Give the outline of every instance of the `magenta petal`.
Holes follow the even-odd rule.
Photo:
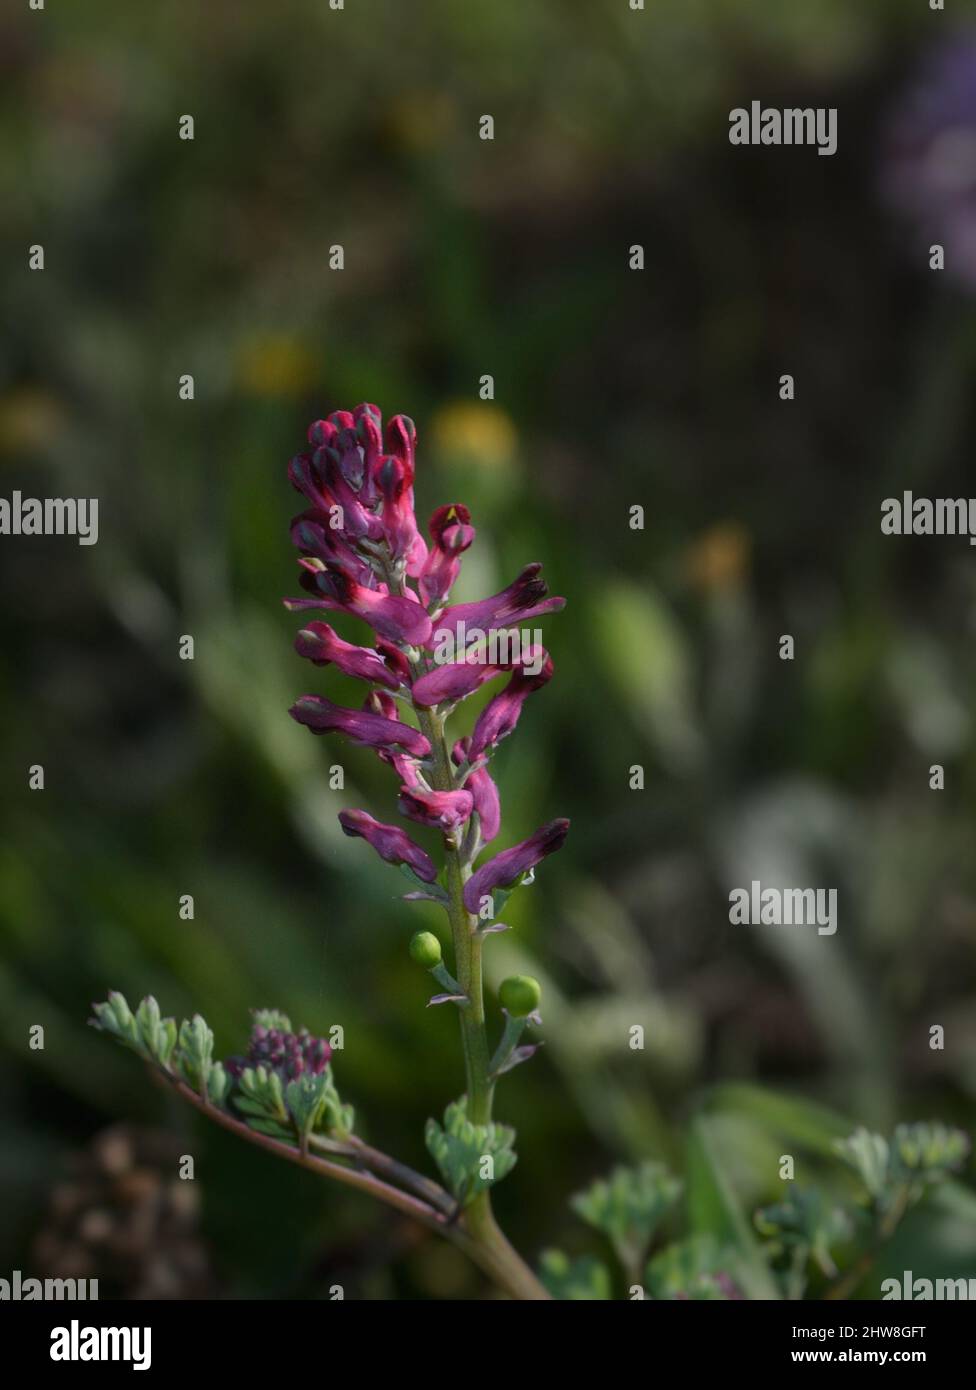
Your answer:
[[[450,791],[428,791],[413,785],[405,785],[400,788],[398,808],[402,814],[421,824],[435,828],[447,833],[469,820],[474,806],[472,791],[465,789]]]
[[[467,659],[457,662],[445,662],[417,679],[413,684],[412,691],[414,701],[421,706],[430,707],[447,701],[460,699],[472,693],[488,680],[498,675],[505,668]]]
[[[475,528],[470,525],[470,512],[461,504],[451,504],[437,509],[431,518],[428,528],[434,543],[419,574],[420,591],[423,602],[428,606],[443,601],[458,578],[461,566],[460,556],[472,544],[475,537]]]
[[[537,675],[529,676],[517,668],[506,687],[487,704],[477,720],[470,740],[468,756],[473,761],[482,756],[484,752],[512,732],[517,724],[525,701],[529,695],[548,682],[553,673],[553,662],[547,657],[542,669]]]
[[[486,682],[504,672],[539,663],[541,668],[534,676],[523,676],[526,683],[535,682],[525,690],[525,694],[545,683],[552,675],[552,662],[544,648],[533,645],[521,652],[518,659],[492,663],[485,661],[482,653],[475,652],[458,661],[444,662],[416,680],[412,688],[413,697],[416,703],[426,707],[466,697]]]
[[[480,601],[448,607],[437,620],[431,638],[432,643],[438,643],[441,631],[456,637],[459,624],[463,622],[468,631],[477,628],[487,633],[498,628],[518,624],[530,618],[561,609],[565,606],[565,599],[560,597],[547,597],[547,585],[539,576],[542,566],[536,562],[525,567],[516,580],[500,593]]]
[[[486,768],[479,768],[469,774],[465,785],[472,795],[474,812],[479,816],[479,828],[483,844],[490,843],[499,833],[501,821],[500,799],[497,786]]]
[[[321,607],[339,609],[362,619],[375,629],[377,634],[395,642],[413,646],[424,645],[428,641],[431,629],[431,620],[417,600],[378,593],[334,571],[322,571],[315,576],[316,585],[323,596]]]
[[[526,840],[497,855],[476,871],[464,887],[464,903],[469,912],[478,913],[482,899],[498,888],[508,887],[547,856],[560,848],[566,839],[570,823],[568,819],[557,819],[543,826]]]
[[[336,732],[344,734],[354,742],[365,746],[389,750],[399,746],[415,757],[426,757],[430,752],[430,744],[422,733],[398,720],[393,720],[368,712],[351,710],[338,706],[318,695],[307,695],[300,698],[289,710],[290,716],[317,734]]]
[[[295,647],[299,654],[319,665],[333,664],[345,674],[380,684],[391,690],[399,689],[400,681],[392,674],[379,652],[344,641],[327,623],[315,621],[299,632],[295,642]]]
[[[490,842],[499,834],[501,818],[500,798],[497,786],[486,767],[480,766],[469,772],[464,787],[471,792],[473,800],[473,812],[479,816],[479,831],[483,845]],[[466,737],[456,741],[452,751],[452,760],[458,767],[469,759],[471,739]]]
[[[345,810],[339,813],[339,820],[345,834],[352,837],[363,837],[385,861],[394,864],[406,864],[424,882],[434,882],[438,872],[430,856],[400,828],[380,823],[363,810]]]
[[[383,498],[382,519],[382,531],[393,556],[413,561],[413,567],[419,570],[426,558],[426,547],[419,535],[414,510],[412,466],[408,466],[403,459],[393,453],[380,459],[374,471],[374,481]]]

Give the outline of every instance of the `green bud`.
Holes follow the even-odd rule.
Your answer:
[[[525,1017],[537,1009],[541,998],[541,988],[537,980],[528,976],[511,976],[502,982],[499,992],[500,1003],[513,1018]]]
[[[429,970],[437,966],[442,961],[442,950],[440,942],[436,935],[428,931],[419,931],[412,937],[409,947],[410,954],[415,963]]]

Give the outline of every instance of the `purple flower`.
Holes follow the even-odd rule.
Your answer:
[[[314,589],[314,575],[320,568],[331,566],[366,587],[375,587],[377,581],[367,562],[348,543],[341,539],[323,516],[315,511],[308,511],[294,518],[291,524],[291,539],[303,556],[321,562],[314,570],[304,566],[303,584],[307,575],[312,577],[307,581]]]
[[[341,611],[364,620],[381,636],[398,643],[414,646],[425,645],[431,632],[431,621],[418,600],[395,596],[366,587],[341,572],[331,569],[322,569],[314,574],[315,587],[322,596],[317,606],[330,610]]]
[[[513,731],[519,720],[523,704],[530,694],[544,685],[551,679],[554,668],[551,659],[547,655],[541,670],[536,674],[530,675],[520,669],[516,669],[505,688],[487,704],[476,722],[470,741],[469,754],[471,759],[480,758],[486,749],[491,748]]]
[[[345,734],[354,743],[375,748],[390,750],[398,746],[417,757],[426,757],[431,751],[429,742],[423,734],[403,722],[365,711],[357,711],[338,706],[319,695],[304,695],[288,710],[292,717],[315,733],[337,732]]]
[[[399,677],[390,671],[379,652],[357,646],[344,640],[326,623],[315,620],[299,633],[295,642],[296,649],[300,655],[321,666],[333,664],[345,674],[380,684],[391,690],[398,690],[401,683]]]
[[[373,686],[361,710],[346,709],[317,694],[303,695],[289,711],[314,733],[337,732],[373,750],[399,777],[398,810],[408,819],[441,832],[465,871],[482,846],[500,834],[501,814],[498,790],[485,763],[495,745],[515,728],[528,695],[552,678],[552,661],[540,645],[522,651],[516,630],[525,620],[563,608],[565,600],[549,596],[538,564],[527,565],[509,587],[481,601],[444,607],[476,534],[467,507],[458,502],[437,508],[429,520],[430,549],[418,531],[414,500],[416,429],[408,416],[394,416],[384,428],[380,409],[366,402],[352,411],[337,411],[308,428],[308,448],[290,461],[289,478],[308,506],[291,524],[304,596],[284,601],[291,611],[339,611],[368,623],[374,634],[373,644],[359,645],[344,639],[325,621],[308,621],[296,638],[297,652],[321,667],[330,665]],[[492,887],[512,883],[563,842],[568,822],[556,821],[476,871],[465,888],[465,902],[475,902]],[[444,723],[426,711],[462,699],[501,673],[511,673],[507,684],[482,711],[471,737],[456,741],[448,769],[422,729]],[[343,811],[339,818],[345,833],[366,838],[387,862],[409,865],[428,884],[437,878],[433,860],[400,829],[380,823],[364,811]],[[400,720],[401,704],[410,702],[421,728]],[[457,834],[476,814],[478,833]]]
[[[430,519],[429,530],[433,543],[419,577],[419,586],[422,600],[429,607],[445,598],[457,580],[461,566],[460,555],[470,547],[476,536],[475,528],[470,525],[470,511],[461,504],[451,504],[437,509]]]
[[[487,634],[497,629],[518,624],[536,616],[560,610],[566,605],[563,597],[546,597],[549,588],[539,576],[542,566],[536,562],[525,567],[516,580],[500,593],[480,601],[447,607],[436,620],[430,644],[435,644],[449,636],[452,640],[457,640],[459,625],[463,623],[467,632],[477,629]]]
[[[886,136],[881,185],[889,201],[915,223],[921,245],[944,245],[946,269],[976,289],[976,29],[963,30],[930,49],[915,80],[892,115]]]
[[[465,885],[463,895],[466,909],[473,914],[479,911],[482,898],[491,895],[496,888],[506,888],[515,884],[520,877],[562,846],[568,833],[570,823],[568,819],[557,819],[543,826],[527,839],[491,859],[475,872]]]
[[[313,1036],[305,1029],[297,1034],[278,1028],[270,1028],[256,1024],[252,1029],[248,1051],[244,1056],[230,1057],[224,1064],[229,1074],[238,1079],[246,1069],[261,1066],[277,1073],[283,1081],[295,1080],[303,1074],[318,1075],[323,1072],[331,1059],[332,1049],[327,1040]]]
[[[401,786],[398,801],[398,808],[402,814],[418,823],[438,829],[448,834],[470,819],[474,805],[472,792],[468,789],[460,789],[452,791],[435,791],[423,789],[414,784]]]
[[[500,800],[497,786],[485,766],[479,764],[467,776],[465,787],[471,792],[473,800],[473,812],[479,816],[479,828],[482,844],[489,844],[499,834],[501,817]],[[471,738],[463,738],[456,742],[452,751],[452,759],[457,766],[468,760]]]
[[[517,658],[492,664],[485,662],[478,651],[472,652],[459,661],[443,663],[416,680],[412,689],[414,702],[421,706],[428,707],[466,697],[486,682],[504,672],[528,666],[539,666],[538,678],[542,684],[552,675],[552,661],[542,647],[532,646],[519,653]]]
[[[345,835],[364,838],[386,862],[394,864],[406,864],[424,882],[433,882],[437,876],[437,870],[430,856],[400,828],[380,823],[363,810],[345,810],[339,813],[339,820]]]

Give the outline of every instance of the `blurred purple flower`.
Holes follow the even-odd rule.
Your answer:
[[[886,131],[882,169],[882,190],[891,204],[913,221],[924,245],[944,245],[946,270],[976,289],[976,29],[960,30],[928,51],[915,79],[893,111]]]
[[[228,1058],[224,1064],[228,1074],[238,1079],[246,1069],[261,1066],[277,1073],[283,1081],[295,1080],[303,1074],[320,1075],[331,1060],[332,1048],[325,1039],[314,1037],[306,1029],[296,1034],[281,1029],[255,1025],[252,1030],[247,1055]]]

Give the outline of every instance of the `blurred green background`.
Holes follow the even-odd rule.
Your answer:
[[[482,1285],[461,1259],[368,1204],[245,1147],[155,1090],[135,1062],[85,1026],[89,1003],[113,987],[179,1014],[205,1011],[223,1054],[241,1047],[250,1006],[277,1005],[314,1031],[346,1029],[336,1075],[371,1140],[423,1166],[422,1123],[462,1089],[455,1018],[424,1008],[426,982],[405,954],[410,932],[436,918],[397,898],[403,882],[336,824],[344,804],[392,820],[394,782],[369,752],[310,737],[284,711],[306,689],[350,699],[353,685],[303,664],[290,648],[298,623],[279,603],[297,585],[286,523],[301,505],[284,474],[310,419],[367,399],[416,418],[419,434],[418,515],[463,499],[480,530],[458,598],[495,591],[535,559],[569,606],[542,624],[557,672],[497,756],[507,845],[558,814],[573,818],[571,840],[506,911],[514,930],[487,950],[490,981],[523,969],[543,980],[546,1048],[502,1084],[497,1111],[519,1128],[519,1166],[496,1194],[501,1220],[522,1250],[587,1244],[564,1199],[614,1161],[658,1156],[682,1172],[693,1114],[702,1114],[744,1211],[776,1197],[779,1153],[819,1177],[832,1134],[934,1115],[972,1131],[976,1095],[974,557],[965,540],[881,537],[880,500],[895,492],[954,497],[972,492],[974,304],[965,282],[927,270],[927,239],[882,196],[886,128],[933,41],[970,41],[918,0],[713,0],[499,3],[285,0],[50,5],[0,19],[3,306],[0,493],[100,498],[100,542],[3,538],[2,684],[0,1267],[33,1270],[92,1164],[89,1141],[117,1120],[168,1131],[197,1158],[198,1209],[181,1217],[203,1281],[175,1278],[175,1295],[320,1296],[337,1279],[360,1298],[476,1296]],[[959,1186],[912,1215],[888,1258],[893,1271],[976,1276],[976,1202]],[[728,925],[728,891],[754,878],[840,889],[838,934]],[[729,147],[728,110],[751,102],[839,107],[839,153]],[[30,244],[45,245],[45,272],[27,272]],[[328,791],[327,768],[346,766],[346,792]],[[796,375],[796,402],[778,399],[780,373]],[[946,766],[946,790],[929,790],[930,764]],[[195,636],[195,661],[177,659],[182,633]],[[180,115],[194,115],[195,141],[177,139]],[[195,400],[178,399],[180,374],[194,374]],[[777,658],[784,632],[797,639],[793,663]],[[494,142],[476,138],[482,114],[495,117]],[[47,1030],[43,1052],[26,1047],[33,1023]],[[945,1051],[928,1049],[931,1025],[946,1027]],[[33,763],[45,766],[44,792],[27,789]],[[496,401],[478,399],[482,374],[494,375]],[[646,790],[628,789],[633,763],[645,766]],[[644,1025],[645,1051],[628,1049],[631,1025]],[[631,505],[646,508],[645,531],[628,528]],[[196,898],[192,923],[177,916],[183,893]]]

